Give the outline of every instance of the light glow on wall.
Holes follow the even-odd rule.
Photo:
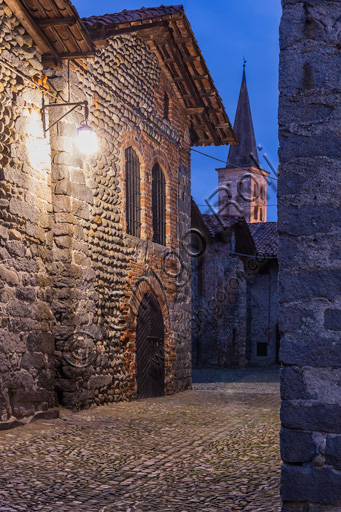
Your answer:
[[[98,152],[99,147],[98,140],[96,133],[87,125],[83,125],[78,128],[77,133],[77,138],[76,142],[79,150],[82,154],[89,156],[94,154]]]

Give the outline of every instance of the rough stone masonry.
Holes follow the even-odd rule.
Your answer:
[[[280,31],[280,86],[279,131],[280,143],[279,202],[280,262],[279,288],[281,344],[282,376],[282,420],[281,443],[283,463],[282,482],[283,512],[341,511],[341,262],[340,217],[341,135],[340,76],[341,22],[341,3],[337,1],[315,0],[282,0],[283,14]]]
[[[75,102],[88,100],[90,107],[89,121],[100,138],[100,151],[96,158],[82,158],[74,146],[74,136],[85,115],[79,109],[63,119],[44,137],[41,113],[43,91],[47,103],[66,99],[69,93],[67,65],[59,69],[44,69],[43,90],[34,86],[31,77],[40,77],[43,68],[40,55],[31,39],[7,5],[0,0],[0,37],[1,53],[0,86],[0,414],[0,429],[33,418],[54,414],[54,406],[60,403],[73,409],[136,398],[136,318],[139,304],[146,292],[152,291],[159,302],[165,324],[164,357],[166,395],[191,386],[190,287],[186,280],[177,288],[173,270],[165,267],[165,250],[179,247],[179,239],[190,227],[190,153],[189,120],[184,116],[171,83],[162,72],[158,59],[147,43],[133,35],[123,35],[111,40],[87,66],[70,65],[70,101]],[[132,146],[141,159],[142,237],[127,236],[125,227],[125,150]],[[166,248],[152,242],[151,189],[151,169],[157,161],[166,175]],[[169,119],[164,118],[162,100],[166,91],[169,96]],[[67,110],[50,111],[46,123],[53,123]]]

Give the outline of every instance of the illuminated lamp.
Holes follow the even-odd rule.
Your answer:
[[[88,101],[79,102],[73,103],[69,102],[61,103],[51,103],[46,105],[43,96],[42,107],[42,114],[44,134],[45,138],[47,133],[52,127],[56,125],[64,118],[79,107],[83,107],[84,109],[85,118],[77,130],[76,144],[79,150],[82,154],[90,156],[98,151],[98,141],[97,136],[90,126],[88,124],[89,109],[88,105]],[[69,111],[62,116],[56,121],[47,127],[46,122],[46,108],[64,107],[66,106],[71,107]]]

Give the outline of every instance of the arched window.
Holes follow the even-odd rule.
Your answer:
[[[262,185],[261,190],[261,197],[264,201],[266,198],[266,192],[265,187],[266,186]]]
[[[258,220],[258,206],[255,206],[254,209],[254,219],[257,220]]]
[[[169,119],[169,109],[170,103],[169,96],[166,91],[164,94],[164,111],[163,118],[167,120]]]
[[[166,245],[166,184],[164,175],[160,166],[157,162],[152,169],[152,203],[153,225],[153,241],[162,245]]]
[[[140,181],[140,163],[137,154],[130,146],[126,151],[126,213],[127,233],[134,236],[139,237],[141,236],[141,204]]]

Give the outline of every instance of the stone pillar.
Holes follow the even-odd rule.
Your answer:
[[[281,415],[282,421],[281,444],[283,462],[282,481],[283,512],[341,511],[341,305],[340,213],[341,129],[340,86],[341,2],[321,0],[282,0],[283,12],[280,33],[281,56],[280,61],[280,92],[279,125],[280,150],[279,199],[280,266],[279,283],[279,324],[282,337],[280,358],[283,364],[281,389],[283,401]]]

